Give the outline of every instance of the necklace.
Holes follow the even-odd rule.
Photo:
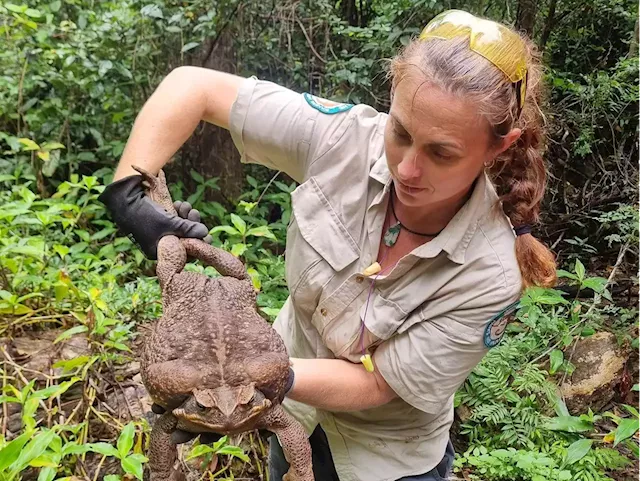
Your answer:
[[[393,218],[395,219],[395,223],[391,224],[385,233],[383,240],[384,244],[388,247],[394,246],[402,229],[403,229],[415,235],[426,237],[435,237],[443,231],[441,230],[435,233],[420,233],[412,230],[403,225],[395,213],[394,198],[394,194],[395,190],[393,189],[390,193],[390,202]]]

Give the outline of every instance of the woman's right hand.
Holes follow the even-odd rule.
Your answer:
[[[160,239],[165,235],[174,235],[178,237],[199,238],[209,242],[208,229],[200,220],[200,214],[187,203],[176,202],[175,205],[178,215],[166,212],[160,205],[154,202],[145,194],[141,175],[132,175],[114,182],[107,186],[99,198],[106,206],[113,220],[123,232],[132,239],[149,259],[157,259],[157,246]]]

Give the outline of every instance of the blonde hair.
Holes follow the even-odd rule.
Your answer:
[[[522,128],[522,135],[510,148],[496,158],[487,171],[500,197],[500,204],[514,227],[537,224],[546,182],[546,169],[542,154],[544,147],[544,117],[540,107],[542,95],[542,70],[536,48],[530,40],[521,36],[527,51],[528,80],[524,107],[520,113],[514,85],[505,74],[485,58],[469,49],[467,37],[457,37],[449,40],[431,39],[427,41],[413,40],[392,60],[389,73],[392,80],[392,90],[412,69],[418,69],[424,76],[425,80],[436,85],[444,91],[476,103],[480,113],[490,124],[492,142],[497,142],[514,128]],[[545,245],[529,233],[516,236],[515,251],[523,281],[523,288],[534,285],[548,287],[554,285],[557,279],[555,257]]]

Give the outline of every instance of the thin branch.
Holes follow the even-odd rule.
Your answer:
[[[311,40],[302,23],[297,16],[294,15],[294,17],[301,29],[310,48],[314,54],[321,62],[326,64],[327,63],[325,59],[320,56],[320,55],[315,49]]]

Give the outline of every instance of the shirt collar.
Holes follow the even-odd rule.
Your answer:
[[[445,251],[449,259],[458,264],[464,264],[466,250],[475,232],[480,221],[498,201],[498,197],[492,184],[484,171],[476,182],[471,196],[437,237],[412,251],[411,255],[422,258],[432,258],[438,255],[441,251]],[[374,198],[372,205],[380,203],[390,190],[391,176],[387,166],[386,156],[383,154],[373,165],[370,172],[370,177],[384,185],[384,189]]]

